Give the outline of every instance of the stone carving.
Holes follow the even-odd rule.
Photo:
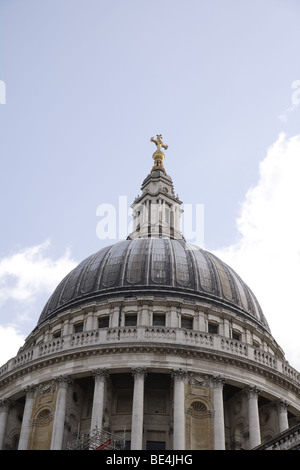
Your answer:
[[[108,375],[108,373],[106,369],[102,369],[98,368],[100,369],[93,370],[93,374],[95,382],[96,381],[104,381]]]
[[[68,388],[69,386],[72,382],[72,380],[67,376],[59,375],[61,376],[55,377],[52,381],[52,382],[56,388],[56,389],[61,387],[64,388]]]
[[[260,389],[255,386],[251,385],[249,385],[245,390],[245,392],[248,398],[251,398],[258,397],[261,391]]]
[[[134,368],[132,368],[132,375],[135,377],[141,378],[146,376],[147,373],[146,368],[138,367]]]
[[[211,384],[211,377],[208,375],[194,374],[193,372],[189,372],[188,375],[188,380],[189,384],[194,385],[198,385],[204,388],[206,388],[210,386]]]
[[[10,409],[10,408],[12,405],[11,401],[9,399],[5,398],[2,399],[0,399],[0,412],[2,408],[2,410],[6,410]]]
[[[183,381],[185,380],[187,376],[187,372],[183,371],[180,367],[180,369],[172,371],[172,376],[175,382],[177,380]]]

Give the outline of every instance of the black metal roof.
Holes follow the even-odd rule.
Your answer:
[[[100,298],[106,298],[110,296],[147,295],[188,296],[193,300],[206,299],[212,302],[224,304],[239,314],[254,320],[270,332],[269,327],[259,304],[251,290],[231,268],[214,255],[198,247],[189,244],[182,240],[152,238],[146,239],[140,239],[126,240],[104,248],[83,261],[62,280],[46,304],[38,320],[38,324],[71,307]]]

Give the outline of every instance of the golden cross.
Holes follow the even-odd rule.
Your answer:
[[[149,140],[153,142],[156,144],[158,152],[159,151],[161,151],[161,147],[164,147],[162,148],[167,149],[168,147],[168,145],[165,145],[162,141],[162,135],[156,135],[157,139],[153,139],[155,138],[153,137]]]

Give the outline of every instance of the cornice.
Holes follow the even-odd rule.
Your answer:
[[[134,286],[116,287],[108,288],[102,292],[98,292],[92,295],[88,294],[80,299],[69,302],[55,310],[51,316],[36,326],[31,334],[36,332],[39,329],[50,322],[59,318],[63,319],[65,314],[71,316],[78,313],[100,308],[104,305],[112,307],[117,306],[134,305],[141,304],[144,300],[146,305],[150,300],[153,306],[155,303],[163,305],[170,306],[170,299],[173,305],[183,306],[188,306],[200,308],[204,307],[212,311],[215,310],[230,317],[235,316],[240,321],[246,322],[264,334],[268,337],[273,337],[264,327],[261,322],[241,308],[233,303],[212,294],[202,291],[197,293],[187,288],[183,289],[178,287],[176,291],[169,286],[158,286],[152,285],[147,287],[141,286]]]
[[[208,361],[220,365],[224,365],[243,370],[256,375],[275,385],[291,391],[298,397],[300,397],[300,386],[292,380],[285,376],[280,372],[276,371],[265,365],[257,363],[246,358],[238,357],[233,354],[196,347],[172,344],[146,343],[133,343],[129,342],[120,344],[116,343],[94,346],[86,346],[55,353],[42,358],[36,359],[14,369],[3,376],[0,380],[0,391],[4,390],[17,380],[37,371],[42,371],[54,366],[64,365],[69,362],[94,356],[119,355],[134,353],[135,355],[149,353],[161,355],[161,354],[188,359],[195,359]],[[222,375],[227,379],[232,379],[231,374],[222,369]],[[199,368],[189,369],[189,371],[197,373],[202,373],[201,364],[199,364]],[[162,368],[172,370],[174,366],[171,361]],[[248,380],[241,377],[238,381],[242,384],[248,383]],[[23,384],[20,389],[24,388]],[[75,373],[79,373],[78,369]]]

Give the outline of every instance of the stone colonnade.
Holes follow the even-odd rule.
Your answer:
[[[144,384],[147,370],[141,367],[132,369],[134,380],[131,437],[131,450],[142,450],[144,407]],[[180,369],[172,372],[174,384],[174,397],[173,450],[185,450],[185,381],[188,374]],[[67,400],[67,390],[72,381],[67,377],[62,376],[56,379],[57,397],[53,425],[51,449],[56,450],[62,449],[64,428]],[[212,378],[214,415],[214,450],[225,450],[225,436],[223,390],[224,378]],[[105,393],[105,384],[108,374],[105,369],[97,369],[94,373],[95,386],[94,391],[91,421],[91,431],[97,426],[100,430],[102,425]],[[253,448],[261,443],[258,403],[259,389],[249,386],[246,390],[248,401],[249,431],[249,447]],[[26,450],[28,446],[31,419],[35,389],[35,386],[26,388],[26,399],[19,442],[18,450]],[[1,399],[0,404],[0,450],[3,449],[7,422],[11,403],[8,399]],[[282,401],[278,401],[279,433],[288,428],[287,408],[288,404]]]

